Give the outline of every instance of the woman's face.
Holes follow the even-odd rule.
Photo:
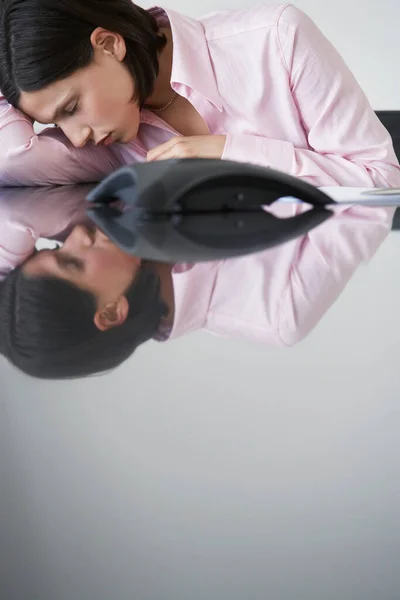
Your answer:
[[[88,292],[95,296],[99,308],[118,302],[132,283],[140,267],[140,259],[125,253],[114,244],[98,229],[94,227],[92,229],[82,225],[76,225],[61,248],[56,250],[44,250],[37,253],[24,264],[23,271],[28,277],[36,277],[49,276],[63,279]]]
[[[20,109],[35,121],[46,124],[57,124],[75,147],[83,147],[87,142],[107,145],[114,142],[127,143],[136,138],[140,120],[140,110],[137,102],[133,99],[135,91],[132,77],[123,61],[126,54],[126,46],[122,37],[98,27],[91,35],[94,58],[89,66],[77,71],[65,79],[56,82],[36,92],[21,92]]]

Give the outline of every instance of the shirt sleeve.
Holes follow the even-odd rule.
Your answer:
[[[84,148],[75,148],[69,141],[59,128],[49,128],[36,135],[32,123],[29,118],[20,111],[14,108],[0,94],[0,186],[21,186],[84,183],[97,181],[122,165],[119,158],[109,147],[99,147],[87,144]]]
[[[308,139],[308,148],[297,148],[289,141],[269,139],[260,136],[228,134],[222,158],[254,163],[276,169],[306,180],[317,186],[400,187],[400,169],[390,136],[377,117],[356,80],[336,50],[319,30],[311,19],[295,7],[287,5],[282,12],[276,26],[277,41],[288,76],[290,88]]]

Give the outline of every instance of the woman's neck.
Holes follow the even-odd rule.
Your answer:
[[[170,99],[173,92],[170,84],[172,69],[173,46],[172,33],[169,28],[160,28],[160,34],[164,34],[167,40],[167,43],[159,55],[159,73],[155,83],[154,90],[150,97],[146,99],[145,105],[155,108],[165,105]]]
[[[144,262],[144,265],[154,273],[158,275],[160,282],[160,294],[168,309],[168,313],[164,320],[165,323],[172,326],[174,320],[175,310],[174,293],[172,277],[172,271],[173,265],[171,264],[152,261]]]

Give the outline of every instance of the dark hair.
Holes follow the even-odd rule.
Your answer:
[[[129,304],[128,317],[123,324],[104,331],[98,330],[93,320],[96,309],[95,298],[90,294],[59,278],[27,277],[19,266],[0,285],[0,352],[16,367],[31,376],[48,379],[61,379],[83,377],[115,368],[127,359],[138,346],[154,336],[167,309],[160,296],[160,281],[158,276],[145,267],[141,268],[126,293]]]
[[[154,17],[147,11],[136,5],[130,0],[1,0],[0,41],[0,90],[9,103],[18,108],[21,92],[37,91],[56,81],[66,78],[76,71],[89,65],[93,57],[93,50],[90,40],[91,34],[96,27],[102,27],[123,36],[127,50],[124,61],[135,82],[136,97],[141,107],[153,90],[155,81],[159,73],[158,53],[166,44],[166,37],[160,33],[158,25]]]

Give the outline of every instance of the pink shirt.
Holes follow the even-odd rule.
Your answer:
[[[228,135],[223,158],[257,163],[281,170],[320,186],[400,187],[400,170],[389,135],[375,115],[363,93],[337,53],[308,17],[290,5],[266,5],[258,8],[219,12],[197,21],[168,10],[174,41],[172,86],[183,96],[189,99],[206,121],[211,133]],[[172,338],[202,328],[220,335],[246,338],[262,342],[289,345],[297,342],[309,332],[339,295],[360,263],[373,255],[390,230],[393,209],[339,207],[334,218],[302,238],[257,255],[213,263],[175,266],[173,275],[176,309]],[[23,185],[96,181],[122,164],[144,160],[148,150],[178,134],[153,113],[143,110],[138,138],[127,146],[73,148],[60,130],[52,129],[36,136],[29,120],[2,100],[0,108],[0,185]],[[50,206],[37,189],[24,209],[16,201],[0,204],[0,274],[4,275],[30,254],[37,237],[55,235],[75,219],[79,210],[61,201]],[[283,205],[274,209],[286,214],[305,209],[295,205]],[[163,9],[152,9],[161,24],[167,19]]]
[[[172,29],[174,47],[171,83],[174,89],[192,103],[207,123],[211,134],[227,135],[223,158],[256,163],[278,169],[306,180],[318,186],[389,186],[400,183],[400,173],[390,137],[375,115],[364,94],[338,54],[309,18],[291,5],[270,5],[215,13],[198,20],[158,8],[151,10],[162,26],[168,18]],[[0,103],[0,185],[14,185],[59,184],[96,181],[122,164],[144,160],[148,150],[178,134],[159,117],[147,110],[143,110],[138,138],[129,144],[110,147],[88,146],[75,150],[60,130],[52,128],[39,135],[34,134],[32,122],[2,99]]]

